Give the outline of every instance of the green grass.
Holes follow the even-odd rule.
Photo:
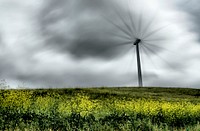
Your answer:
[[[159,99],[163,99],[173,101],[177,101],[186,100],[196,103],[194,102],[199,103],[200,101],[200,89],[182,88],[169,88],[149,87],[145,87],[141,88],[137,87],[109,87],[111,88],[104,87],[100,87],[98,88],[79,88],[59,89],[40,89],[36,90],[38,94],[42,94],[44,95],[50,93],[55,93],[61,95],[67,95],[72,96],[77,93],[84,93],[95,99],[96,98],[102,98],[113,97],[123,97],[133,99],[146,98]]]
[[[0,90],[0,130],[75,130],[85,130],[90,131],[101,130],[105,131],[122,130],[137,130],[144,131],[153,130],[157,131],[166,130],[183,130],[200,131],[200,89],[174,88],[165,88],[145,87],[141,88],[133,87],[114,87],[110,88],[102,87],[100,88],[80,88],[58,89],[40,89],[32,90],[34,89],[24,90]]]

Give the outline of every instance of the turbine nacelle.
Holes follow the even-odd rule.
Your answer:
[[[135,42],[134,41],[133,45],[136,45],[140,43],[141,41],[141,39],[137,38]]]

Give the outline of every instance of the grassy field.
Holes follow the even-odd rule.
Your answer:
[[[97,88],[51,89],[23,90],[0,90],[0,130],[76,130],[97,131],[95,130],[111,131],[115,130],[117,131],[121,130],[144,131],[180,130],[187,131],[200,131],[200,89],[163,88],[148,87],[140,88],[133,87],[105,88]]]

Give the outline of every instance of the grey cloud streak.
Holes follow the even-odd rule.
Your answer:
[[[195,30],[199,35],[199,40],[200,38],[200,23],[199,25],[200,21],[200,12],[199,14],[200,10],[200,5],[198,0],[188,0],[183,3],[180,2],[182,1],[178,1],[178,7],[182,10],[183,10],[191,15],[191,22],[194,22],[195,23],[195,27],[197,27],[192,29]]]

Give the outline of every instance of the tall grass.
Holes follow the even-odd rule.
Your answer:
[[[127,94],[126,88],[120,89],[121,93],[114,89],[91,89],[45,90],[0,90],[0,130],[22,130],[26,129],[37,130],[148,130],[176,130],[174,129],[183,130],[200,130],[200,103],[198,94],[187,94],[187,95],[178,93],[172,97],[166,97],[160,95],[164,92],[154,93],[150,92],[155,89],[153,88],[149,91],[149,89],[143,90],[143,93],[150,94],[145,96],[147,97],[133,95],[134,91]],[[183,99],[179,96],[184,95]],[[106,90],[110,90],[112,92],[107,92]]]

